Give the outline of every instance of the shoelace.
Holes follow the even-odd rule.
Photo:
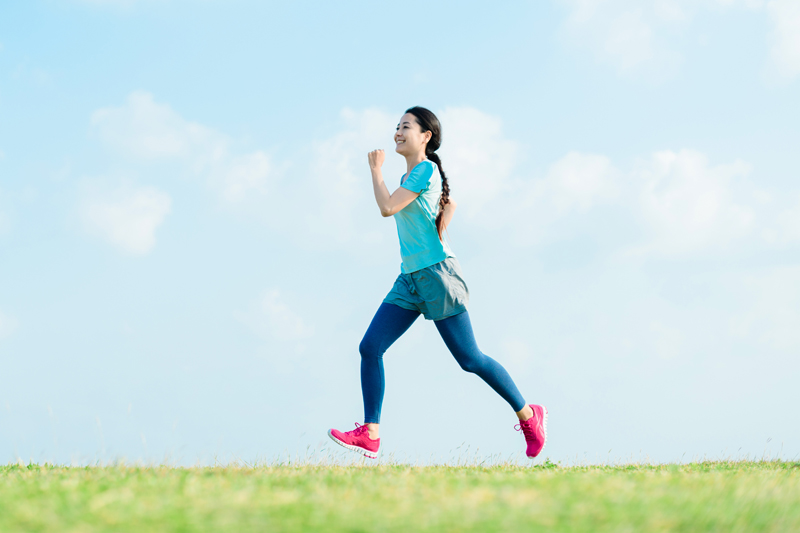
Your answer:
[[[527,441],[535,439],[535,433],[534,424],[527,421],[515,425],[514,429],[518,431],[522,431],[524,436]],[[533,416],[530,420],[532,422],[533,420]]]
[[[347,435],[355,436],[359,436],[361,435],[368,430],[367,426],[365,425],[360,424],[356,422],[355,425],[356,425],[356,429],[346,432]]]

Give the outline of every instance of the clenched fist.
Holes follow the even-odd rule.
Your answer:
[[[385,154],[383,149],[378,149],[368,153],[368,157],[369,165],[371,170],[378,169],[381,167],[385,159]]]

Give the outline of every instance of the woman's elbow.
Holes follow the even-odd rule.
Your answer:
[[[381,207],[380,210],[382,216],[385,217],[389,217],[394,215],[395,213],[391,208],[385,207]]]

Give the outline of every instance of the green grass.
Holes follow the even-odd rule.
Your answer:
[[[800,463],[766,461],[762,462],[709,462],[677,465],[630,465],[562,467],[548,462],[534,467],[505,464],[490,466],[425,466],[381,464],[370,466],[302,465],[199,468],[109,466],[80,468],[43,465],[0,465],[0,532],[21,531],[389,531],[406,532],[429,531],[632,531],[800,531]]]

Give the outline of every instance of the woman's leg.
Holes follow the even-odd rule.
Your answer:
[[[530,408],[526,405],[525,401],[507,371],[498,362],[482,353],[477,346],[468,313],[465,311],[456,315],[434,322],[445,343],[463,370],[476,374],[480,377],[508,402],[521,419],[528,419]]]
[[[359,346],[361,357],[361,381],[365,415],[364,421],[370,428],[371,438],[376,438],[377,432],[377,425],[380,421],[380,417],[385,385],[384,379],[383,354],[413,323],[421,313],[405,309],[393,304],[383,302],[377,311]]]

